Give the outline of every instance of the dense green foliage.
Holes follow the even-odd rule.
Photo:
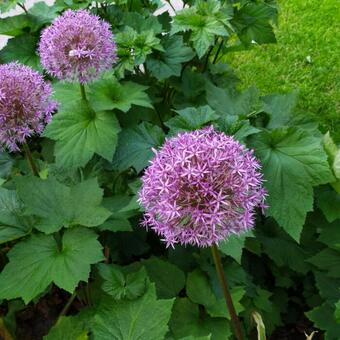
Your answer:
[[[309,115],[318,121],[323,131],[330,130],[335,139],[340,142],[339,88],[340,84],[339,77],[340,59],[338,55],[340,32],[340,6],[337,0],[284,0],[278,1],[279,7],[279,15],[278,26],[275,30],[278,44],[254,46],[253,50],[231,53],[226,58],[235,69],[237,75],[241,80],[241,86],[245,87],[256,84],[262,93],[287,92],[298,89],[299,93],[298,109],[305,114]]]
[[[323,136],[313,121],[297,108],[297,93],[261,95],[254,86],[238,92],[238,81],[229,65],[222,61],[230,51],[248,49],[254,41],[263,44],[276,42],[272,25],[278,18],[274,1],[228,0],[186,1],[188,6],[171,18],[167,12],[155,17],[152,13],[162,5],[156,0],[122,0],[115,3],[100,1],[92,10],[110,23],[117,40],[119,60],[112,70],[96,81],[85,86],[88,100],[82,99],[78,85],[53,80],[54,96],[61,105],[43,134],[29,142],[39,169],[39,177],[32,176],[23,154],[0,153],[0,231],[1,253],[0,298],[2,302],[0,332],[10,339],[23,330],[17,316],[29,309],[36,313],[43,304],[51,309],[56,293],[64,300],[51,322],[39,328],[36,338],[73,340],[77,339],[218,340],[233,339],[229,314],[226,310],[209,249],[178,246],[168,250],[155,234],[138,226],[143,213],[136,200],[140,184],[139,178],[153,154],[152,149],[161,146],[166,137],[211,124],[254,149],[263,166],[269,208],[265,215],[258,211],[256,229],[240,237],[234,236],[219,244],[236,309],[241,318],[246,338],[250,339],[264,332],[279,339],[280,330],[288,328],[296,338],[317,329],[329,340],[340,339],[340,231],[340,152],[328,134]],[[52,8],[38,2],[27,14],[0,20],[0,33],[13,36],[0,52],[1,62],[17,60],[42,71],[36,49],[40,31],[66,8],[87,8],[91,1],[58,0]],[[2,10],[7,10],[12,2],[0,4]]]

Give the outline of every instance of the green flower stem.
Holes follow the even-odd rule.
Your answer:
[[[26,15],[27,13],[28,15],[28,12],[24,4],[21,3],[17,3],[17,5],[23,9]]]
[[[66,315],[75,298],[77,297],[76,291],[74,291],[72,295],[71,295],[69,299],[62,310],[59,315],[58,320],[58,322],[61,317]]]
[[[224,43],[224,39],[222,39],[220,43],[217,51],[215,55],[213,60],[213,64],[214,64],[216,63],[220,52],[222,48]]]
[[[80,82],[80,88],[81,96],[84,101],[87,101],[86,92],[85,93],[85,88],[84,84],[81,84]]]
[[[24,143],[23,146],[24,151],[26,155],[26,157],[32,172],[34,176],[40,177],[39,176],[39,171],[37,166],[34,160],[31,152],[29,147],[27,143]]]
[[[234,330],[235,335],[238,340],[243,340],[243,338],[240,321],[239,321],[235,308],[233,304],[231,295],[228,286],[224,272],[219,251],[215,243],[211,247],[212,254],[215,264],[216,269],[221,286],[229,313],[230,314],[232,323]]]

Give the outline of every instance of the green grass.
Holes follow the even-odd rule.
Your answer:
[[[254,84],[259,88],[262,94],[277,92],[288,92],[294,89],[300,89],[300,97],[298,109],[311,115],[318,120],[323,131],[330,130],[335,139],[340,143],[340,112],[339,108],[340,68],[340,0],[279,0],[279,25],[276,30],[277,44],[257,46],[253,50],[242,52],[235,52],[229,55],[228,60],[235,69],[241,81],[242,86],[247,87]]]

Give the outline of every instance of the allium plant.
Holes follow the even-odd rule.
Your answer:
[[[51,99],[52,87],[44,81],[42,76],[37,72],[26,66],[13,62],[14,63],[0,65],[0,149],[7,149],[12,152],[19,150],[19,145],[25,143],[26,139],[35,134],[41,134],[45,126],[51,119],[51,114],[56,108],[58,104]]]
[[[177,243],[195,245],[202,247],[209,246],[220,241],[233,234],[240,234],[252,228],[255,220],[254,211],[256,207],[266,208],[264,202],[266,194],[265,190],[262,186],[263,181],[259,163],[254,156],[252,151],[247,149],[231,137],[216,131],[211,127],[191,132],[182,133],[175,137],[168,139],[152,160],[142,179],[143,184],[140,193],[139,201],[145,208],[144,226],[150,226],[157,234],[161,235],[167,246],[172,246]]]
[[[60,16],[55,19],[53,23],[42,32],[39,47],[39,53],[41,58],[41,62],[47,72],[61,80],[78,80],[83,84],[88,82],[97,78],[101,72],[111,68],[116,59],[116,46],[112,32],[109,24],[97,16],[92,14],[87,10],[76,10],[78,11],[67,10]]]

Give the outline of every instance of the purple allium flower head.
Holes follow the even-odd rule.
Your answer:
[[[41,75],[27,66],[14,62],[12,63],[0,65],[0,149],[7,149],[11,151],[19,151],[18,145],[25,142],[26,138],[34,134],[39,134],[43,131],[44,127],[51,119],[51,114],[57,107],[57,103],[51,100],[52,89],[50,85],[44,81]]]
[[[56,18],[50,26],[43,30],[39,46],[39,52],[42,64],[47,71],[52,75],[62,80],[78,80],[83,83],[96,79],[102,71],[106,70],[111,68],[116,59],[116,46],[110,25],[95,15],[86,10],[67,10],[60,16]]]
[[[211,245],[220,241],[233,234],[239,234],[248,230],[254,226],[255,217],[254,212],[255,207],[266,208],[265,201],[266,192],[262,185],[263,181],[259,163],[253,155],[253,151],[246,148],[231,137],[219,132],[215,131],[213,127],[209,127],[191,132],[181,133],[177,136],[167,140],[159,151],[155,151],[156,155],[142,177],[142,187],[139,193],[139,202],[145,209],[143,225],[146,227],[150,226],[157,234],[161,235],[169,247],[177,243],[195,245],[203,247]]]

